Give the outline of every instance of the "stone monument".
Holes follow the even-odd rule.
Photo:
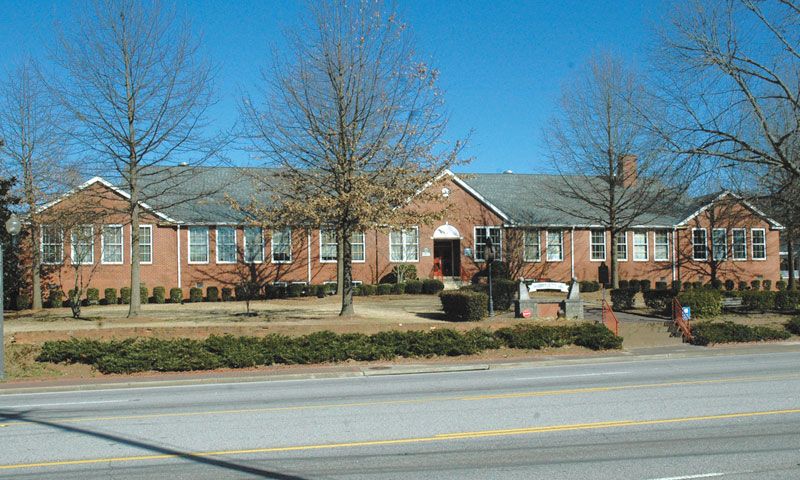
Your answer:
[[[584,313],[583,302],[580,297],[580,290],[579,283],[576,278],[573,278],[570,287],[567,298],[563,303],[563,309],[566,318],[571,319],[580,320],[584,320]]]

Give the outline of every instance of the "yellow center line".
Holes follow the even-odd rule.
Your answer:
[[[234,409],[227,409],[187,412],[174,412],[86,417],[79,417],[54,420],[61,424],[68,424],[125,420],[133,420],[243,414],[298,411],[395,405],[404,405],[439,402],[475,401],[582,394],[644,389],[666,388],[683,386],[782,380],[800,378],[800,373],[793,374],[762,376],[746,376],[721,379],[715,379],[624,385],[536,391],[514,393],[465,396],[446,396],[426,397],[410,399],[322,404]],[[15,421],[0,425],[9,427],[34,426],[34,424],[23,421]]]
[[[230,450],[224,450],[180,453],[81,459],[0,465],[0,470],[15,470],[63,466],[146,461],[181,458],[214,457],[315,450],[397,445],[419,443],[511,436],[579,430],[588,430],[664,424],[685,423],[764,416],[800,414],[800,408],[792,409],[731,413],[713,415],[643,420],[626,420],[532,427],[513,429],[489,430],[470,432],[460,432],[418,437],[395,439],[357,441],[337,443],[317,444]]]

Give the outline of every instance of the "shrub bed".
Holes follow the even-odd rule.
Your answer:
[[[739,324],[729,321],[724,322],[701,322],[697,323],[692,326],[693,344],[698,345],[706,345],[720,343],[749,342],[775,340],[782,340],[790,337],[790,332],[779,330],[763,326],[751,326]]]
[[[774,294],[774,308],[779,311],[784,312],[795,312],[800,304],[800,291],[794,290],[786,290],[784,289]]]
[[[800,316],[796,316],[789,320],[788,320],[785,326],[788,331],[796,335],[800,335]]]
[[[771,310],[775,307],[775,293],[770,291],[749,290],[741,292],[742,304],[742,310],[749,311],[765,312]]]
[[[203,292],[201,288],[193,287],[191,289],[190,287],[189,297],[189,301],[193,303],[198,303],[203,301]]]
[[[448,320],[453,321],[479,321],[487,315],[488,301],[488,297],[485,293],[466,290],[460,290],[456,291],[441,291],[440,298],[443,309]]]
[[[183,299],[183,295],[182,290],[183,289],[175,287],[170,289],[170,303],[177,304],[178,304],[182,303]]]
[[[95,288],[87,288],[87,305],[98,305],[100,300],[99,289]]]
[[[370,335],[358,334],[338,334],[328,331],[317,332],[295,338],[274,334],[261,338],[255,337],[211,336],[204,340],[144,338],[108,341],[84,339],[49,341],[44,343],[36,361],[59,363],[78,363],[91,365],[102,373],[129,373],[145,371],[183,371],[222,368],[239,368],[276,364],[306,364],[326,362],[388,360],[398,357],[420,357],[468,355],[502,347],[526,349],[536,349],[573,344],[596,350],[621,348],[622,340],[600,324],[583,323],[569,326],[543,326],[527,324],[504,328],[494,332],[483,329],[460,332],[450,329],[439,329],[431,331],[388,331]]]
[[[681,305],[690,307],[692,318],[707,318],[720,315],[722,311],[722,296],[720,291],[715,289],[693,288],[682,292],[678,295],[678,299]]]
[[[435,279],[426,279],[422,281],[422,293],[427,294],[437,294],[444,289],[444,285],[442,281]]]
[[[115,305],[118,303],[117,290],[114,288],[106,288],[104,291],[104,303],[107,305]]]
[[[122,304],[130,304],[131,296],[131,291],[130,287],[122,287],[120,290],[120,300]]]
[[[644,296],[645,305],[657,312],[665,314],[669,314],[672,309],[672,301],[674,297],[674,293],[669,290],[665,290],[658,289],[644,292],[643,296]]]
[[[408,280],[405,285],[405,293],[410,294],[421,294],[422,292],[423,282],[418,280]]]
[[[156,304],[164,304],[166,300],[166,291],[165,287],[161,286],[153,287],[153,302]]]
[[[579,287],[581,292],[589,293],[599,291],[600,289],[600,283],[596,281],[579,281]]]
[[[214,286],[209,286],[206,290],[206,301],[211,302],[215,302],[219,301],[219,291],[218,287]]]
[[[493,279],[492,286],[492,294],[493,306],[495,310],[502,311],[508,310],[513,303],[518,287],[517,281],[505,279]],[[463,288],[463,290],[470,290],[486,294],[488,297],[488,284],[478,283]]]
[[[628,310],[634,308],[634,297],[637,291],[632,288],[621,288],[612,290],[611,295],[612,305],[614,310]],[[638,283],[637,288],[638,290]]]
[[[376,287],[376,294],[379,295],[388,295],[392,293],[392,287],[394,287],[390,284],[378,284]],[[424,281],[423,283],[423,290],[424,288]]]

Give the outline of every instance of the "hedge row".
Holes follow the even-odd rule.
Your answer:
[[[86,339],[76,339],[45,342],[37,359],[41,362],[89,364],[103,373],[129,373],[145,371],[180,371],[251,367],[259,365],[286,364],[309,364],[330,362],[388,360],[398,357],[420,357],[468,355],[502,347],[532,349],[573,344],[596,350],[621,348],[622,340],[600,324],[585,323],[560,327],[521,325],[492,332],[484,329],[474,329],[463,333],[449,329],[440,329],[426,332],[414,331],[385,331],[373,335],[355,334],[338,334],[328,331],[318,332],[295,338],[274,334],[261,338],[255,337],[211,336],[204,340],[144,338],[106,341]]]
[[[396,283],[383,283],[375,285],[367,284],[359,285],[355,287],[354,294],[361,296],[381,295],[398,294],[436,294],[440,292],[444,289],[444,284],[440,280],[432,279],[426,279],[424,280],[411,280],[406,282]]]
[[[750,342],[776,340],[783,340],[788,338],[792,335],[788,331],[775,329],[764,326],[750,326],[736,323],[729,321],[723,322],[701,322],[697,323],[692,326],[693,344],[698,345],[706,345],[720,343],[745,342]]]
[[[766,311],[776,310],[780,312],[792,312],[797,311],[800,306],[800,291],[795,290],[763,291],[750,290],[739,293],[742,300],[742,310],[747,311],[768,312]]]

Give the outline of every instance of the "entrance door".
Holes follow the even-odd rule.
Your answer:
[[[434,240],[434,257],[440,260],[442,267],[442,275],[446,277],[460,276],[460,240],[456,239],[457,240]]]

